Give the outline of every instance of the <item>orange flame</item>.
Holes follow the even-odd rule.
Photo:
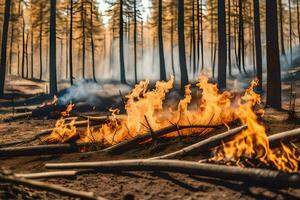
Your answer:
[[[173,87],[173,77],[168,81],[158,81],[153,90],[149,90],[149,80],[142,81],[126,96],[127,102],[125,106],[126,114],[125,118],[117,118],[118,109],[110,109],[111,115],[107,123],[103,124],[99,129],[93,129],[88,126],[86,131],[78,134],[80,138],[76,141],[80,143],[97,142],[112,145],[142,134],[164,128],[171,125],[210,125],[226,124],[225,125],[239,118],[242,124],[247,124],[248,128],[235,137],[232,141],[228,142],[222,146],[221,150],[217,152],[214,158],[216,160],[229,160],[241,165],[240,158],[255,158],[267,165],[272,165],[283,171],[292,172],[298,170],[298,161],[294,151],[287,146],[283,145],[281,149],[272,150],[270,148],[266,132],[264,126],[258,123],[257,115],[263,116],[264,112],[261,108],[255,112],[253,107],[261,103],[260,95],[254,92],[254,87],[258,85],[258,81],[252,81],[248,90],[247,88],[242,98],[227,91],[220,92],[215,84],[208,83],[208,78],[204,76],[200,76],[196,87],[202,92],[196,106],[190,105],[192,100],[192,93],[190,85],[185,86],[185,96],[179,102],[176,110],[169,109],[165,109],[163,104],[167,94]],[[65,142],[76,136],[76,128],[73,123],[66,125],[62,117],[57,123],[49,138],[57,142]],[[212,130],[210,129],[197,128],[192,130],[181,130],[180,135],[188,135],[194,133],[202,134]],[[62,116],[67,116],[75,104],[70,104]],[[177,132],[167,134],[167,136],[177,136]]]
[[[222,150],[217,153],[214,158],[216,160],[227,160],[235,162],[236,164],[240,164],[240,158],[255,158],[259,160],[263,163],[268,166],[273,165],[279,170],[290,172],[294,172],[298,170],[298,159],[295,154],[288,146],[282,145],[282,149],[273,150],[270,148],[268,138],[264,126],[258,123],[256,115],[253,110],[253,106],[261,102],[260,96],[253,91],[253,88],[259,83],[256,81],[252,81],[251,85],[246,91],[243,97],[241,98],[245,103],[239,103],[239,107],[237,108],[236,113],[242,123],[243,124],[247,124],[248,128],[243,131],[238,135],[231,141],[224,144]]]

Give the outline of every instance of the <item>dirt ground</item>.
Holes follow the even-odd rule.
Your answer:
[[[79,175],[74,179],[59,178],[41,179],[43,181],[61,185],[73,189],[85,191],[93,191],[96,195],[111,199],[300,199],[300,189],[293,189],[291,188],[283,189],[259,185],[253,183],[229,181],[219,179],[196,176],[192,176],[176,173],[154,172],[121,172],[119,173],[107,173],[85,174]],[[146,158],[164,154],[179,149],[202,139],[221,132],[226,129],[219,129],[204,136],[192,136],[184,138],[180,142],[178,138],[164,139],[160,139],[157,144],[146,144],[119,155],[107,155],[103,153],[96,152],[92,153],[76,153],[45,156],[13,157],[14,158],[4,157],[0,158],[0,165],[2,169],[25,173],[30,172],[38,172],[45,171],[44,164],[50,162],[92,161],[126,159],[131,158]],[[16,112],[23,112],[32,110],[42,102],[32,100],[33,97],[40,95],[46,89],[46,83],[28,80],[24,81],[20,80],[15,77],[11,77],[6,90],[12,92],[12,88],[18,88],[18,91],[14,90],[15,106],[12,108],[10,95],[0,101],[0,110],[1,118],[10,117],[13,109]],[[12,142],[22,141],[33,136],[39,131],[54,127],[56,119],[49,119],[46,117],[41,117],[41,119],[29,118],[0,123],[0,145]],[[47,193],[20,186],[13,186],[0,183],[0,199],[69,199],[52,193]],[[287,111],[279,111],[272,109],[266,109],[266,114],[263,119],[263,122],[267,128],[269,134],[271,134],[300,127],[300,122],[296,120],[289,121]],[[210,155],[210,151],[200,155],[184,157],[184,159],[197,161]],[[288,83],[282,87],[286,97],[289,93],[289,84]],[[299,113],[300,103],[300,97],[296,101],[296,112]],[[284,104],[284,108],[288,109],[289,103],[288,98],[285,98]],[[300,93],[300,82],[296,82],[296,93]],[[37,140],[25,145],[39,144],[39,140]],[[87,111],[96,114],[101,111]]]

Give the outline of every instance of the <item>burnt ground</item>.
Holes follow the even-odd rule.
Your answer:
[[[102,173],[78,175],[75,179],[58,178],[42,179],[41,180],[78,190],[89,191],[93,191],[97,195],[109,199],[221,199],[300,199],[300,189],[282,189],[271,186],[263,186],[253,183],[230,181],[212,178],[185,175],[177,173],[153,172],[121,172],[119,173]],[[24,173],[45,171],[44,164],[48,162],[94,161],[136,158],[145,158],[163,154],[176,150],[200,140],[223,131],[224,129],[218,129],[204,136],[190,136],[179,140],[179,138],[161,139],[155,144],[146,144],[118,155],[107,155],[103,153],[96,152],[92,153],[78,153],[43,156],[39,156],[4,158],[0,158],[0,165],[2,169],[10,170],[16,172]],[[40,119],[34,118],[26,118],[0,123],[0,144],[20,141],[30,138],[40,131],[54,126],[56,120],[45,117],[40,117]],[[6,90],[11,91],[9,86],[12,85],[19,90],[15,92],[15,112],[21,112],[30,111],[40,104],[45,97],[38,94],[43,92],[46,84],[42,82],[20,80],[12,76]],[[50,193],[42,192],[19,186],[13,186],[0,183],[0,199],[67,199],[69,198]],[[288,120],[288,112],[284,110],[280,111],[270,109],[266,109],[266,114],[263,119],[263,123],[267,126],[268,134],[271,134],[300,127],[300,122],[297,120]],[[0,112],[2,118],[10,116],[13,109],[8,103],[12,101],[10,95],[7,98],[0,100]],[[185,157],[181,159],[193,160],[196,161],[210,156],[210,151],[200,155]],[[288,96],[289,90],[289,85],[287,84],[283,86],[285,92],[285,96]],[[300,98],[296,100],[296,112],[299,113]],[[104,113],[97,110],[86,110],[96,115]],[[284,108],[288,110],[289,98],[285,98]],[[25,145],[39,144],[38,140]],[[296,82],[296,86],[300,86],[300,82]],[[39,96],[39,100],[33,99]]]

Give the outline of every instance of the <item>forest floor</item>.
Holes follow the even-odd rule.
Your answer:
[[[265,186],[261,186],[246,182],[228,181],[219,179],[196,176],[183,175],[178,173],[138,172],[129,172],[127,173],[107,173],[85,174],[77,176],[75,179],[57,178],[53,178],[41,179],[44,181],[61,185],[77,190],[93,191],[96,195],[111,199],[221,199],[300,199],[300,189],[283,189]],[[98,152],[86,154],[82,153],[63,154],[47,156],[3,157],[0,160],[0,165],[2,169],[6,169],[21,173],[38,172],[45,171],[44,164],[48,162],[65,162],[88,161],[114,160],[134,158],[146,158],[164,154],[179,149],[202,139],[221,132],[226,129],[219,129],[204,136],[189,136],[180,141],[176,138],[161,139],[155,147],[150,144],[143,145],[119,155],[108,155]],[[0,100],[0,116],[4,118],[12,115],[12,111],[17,113],[31,111],[43,102],[46,97],[42,94],[46,89],[46,83],[37,81],[24,80],[16,77],[10,77],[7,83],[6,91],[12,94]],[[8,122],[0,122],[0,144],[2,144],[24,140],[33,136],[38,132],[42,130],[54,127],[56,120],[45,117],[38,118],[31,118],[15,120]],[[292,121],[288,120],[289,94],[290,86],[288,82],[283,84],[284,97],[285,95],[283,106],[285,110],[266,109],[266,113],[262,122],[267,128],[270,135],[275,133],[300,127],[300,123],[297,119]],[[31,189],[18,186],[11,187],[0,183],[0,199],[63,199],[65,198],[56,194],[36,191]],[[82,114],[89,113],[96,115],[103,115],[103,110],[92,109],[80,111]],[[198,156],[190,156],[184,157],[184,159],[197,161],[208,156],[209,152]],[[300,113],[300,98],[297,98],[295,103],[296,113]],[[295,81],[296,94],[300,94],[300,81]],[[116,89],[115,95],[111,98],[119,98],[119,103],[121,100]],[[39,140],[37,140],[25,145],[39,144]],[[130,88],[123,87],[123,94]]]

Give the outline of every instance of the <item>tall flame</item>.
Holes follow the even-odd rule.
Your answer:
[[[171,125],[213,125],[226,124],[238,119],[243,123],[249,127],[243,131],[232,140],[223,145],[219,151],[217,151],[214,157],[215,160],[230,160],[237,164],[241,165],[240,158],[254,158],[267,165],[271,165],[282,171],[291,172],[297,171],[298,167],[298,160],[293,150],[283,144],[281,148],[273,150],[270,148],[266,132],[264,126],[259,123],[257,119],[257,114],[264,114],[262,109],[255,111],[254,107],[262,102],[260,96],[254,92],[254,87],[258,85],[258,81],[252,81],[249,87],[241,97],[228,91],[220,92],[215,84],[208,83],[208,78],[204,76],[200,76],[196,85],[201,93],[196,106],[190,106],[192,99],[192,93],[190,85],[185,86],[185,93],[184,98],[180,100],[175,110],[170,109],[165,109],[163,104],[167,94],[173,87],[173,77],[168,81],[158,81],[153,90],[149,90],[149,80],[142,81],[126,96],[127,100],[125,107],[126,113],[126,117],[121,119],[116,117],[119,112],[119,109],[110,109],[111,115],[107,123],[103,124],[99,129],[93,129],[88,126],[85,132],[79,133],[79,143],[97,142],[112,145],[153,130],[153,131],[164,128]],[[62,117],[57,123],[53,131],[49,137],[49,141],[64,142],[69,140],[75,136],[77,132],[73,122],[66,126],[63,116],[68,116],[74,105],[70,104],[65,112],[62,113]],[[194,128],[192,131],[187,129],[179,131],[181,135],[198,134],[203,134],[213,129]],[[178,132],[168,133],[168,136],[176,136]]]
[[[252,81],[251,85],[246,91],[244,95],[241,99],[244,101],[243,103],[239,102],[239,105],[236,111],[236,114],[239,118],[242,123],[247,125],[248,128],[243,131],[238,135],[231,141],[224,144],[222,150],[215,155],[214,159],[219,160],[227,160],[235,162],[236,164],[240,164],[240,158],[255,158],[259,160],[266,165],[274,165],[277,169],[288,172],[296,172],[298,169],[298,159],[295,154],[291,149],[284,145],[283,144],[281,149],[273,150],[270,147],[267,135],[264,126],[258,123],[256,115],[253,110],[253,106],[261,102],[261,97],[252,90],[259,83],[256,81]]]

